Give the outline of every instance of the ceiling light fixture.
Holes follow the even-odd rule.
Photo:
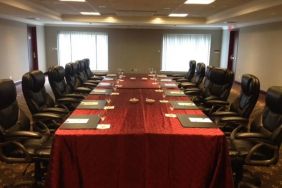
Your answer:
[[[81,15],[92,15],[97,16],[102,15],[98,12],[80,12]]]
[[[86,2],[86,0],[60,0],[58,1],[67,2]]]
[[[169,14],[169,17],[185,17],[189,15],[186,13],[180,13],[182,14],[176,13],[173,13]]]
[[[186,0],[188,1],[184,2],[184,4],[210,4],[216,1],[214,0]]]

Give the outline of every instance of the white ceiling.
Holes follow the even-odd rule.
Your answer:
[[[245,25],[282,20],[282,0],[217,0],[213,3],[209,5],[190,5],[184,4],[185,0],[86,0],[86,2],[61,2],[58,0],[0,0],[0,16],[5,18],[23,21],[28,21],[36,23],[49,25],[58,24],[69,24],[86,25],[91,23],[91,25],[112,26],[131,26],[156,27],[160,26],[169,27],[179,27],[202,26],[208,27],[232,25],[239,27]],[[189,15],[184,18],[174,18],[168,17],[168,13],[188,13]],[[79,13],[88,11],[97,11],[101,13],[101,16],[83,16]]]

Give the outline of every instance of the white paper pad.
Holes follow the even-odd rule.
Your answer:
[[[153,82],[152,85],[157,85],[159,83]]]
[[[169,93],[174,94],[185,94],[181,91],[172,91]]]
[[[116,107],[114,106],[105,106],[104,109],[106,110],[110,109],[114,109]]]
[[[101,82],[100,84],[99,82],[99,86],[111,86],[111,84],[109,83],[105,83]]]
[[[163,78],[167,77],[167,75],[161,74],[160,75],[156,75],[158,76],[156,77]]]
[[[168,103],[170,101],[166,100],[159,100],[160,103]]]
[[[115,80],[112,78],[107,77],[105,78],[103,79],[105,80],[109,80],[107,81]]]
[[[208,118],[196,118],[192,117],[194,118],[189,118],[190,122],[194,122],[205,123],[212,123],[212,121]]]
[[[94,89],[94,92],[101,93],[103,93],[107,91],[104,89]]]
[[[178,86],[175,84],[174,84],[167,83],[163,85],[167,86],[176,87]]]
[[[170,79],[160,79],[161,82],[169,82],[173,80]]]
[[[159,89],[157,90],[154,91],[156,92],[163,92],[163,90]]]
[[[65,123],[69,123],[78,124],[78,123],[85,124],[89,121],[89,119],[85,119],[79,118],[81,119],[77,118],[70,118],[66,120]]]
[[[140,78],[143,80],[148,80],[148,78],[144,77]]]
[[[165,114],[165,118],[166,117],[174,118],[178,116],[175,114]]]
[[[94,101],[84,101],[86,102],[81,102],[81,104],[86,106],[91,105],[98,105],[98,102]]]
[[[116,92],[112,92],[111,95],[119,95],[121,93]]]
[[[190,103],[182,102],[178,102],[177,104],[180,106],[195,106],[195,104],[191,102],[192,103],[188,102]]]
[[[156,75],[152,74],[147,75],[150,77],[154,77]]]
[[[112,126],[109,124],[98,124],[96,128],[99,129],[108,129]]]
[[[130,77],[131,80],[135,80],[137,78],[135,77]]]

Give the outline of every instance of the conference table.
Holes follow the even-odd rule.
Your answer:
[[[233,183],[231,166],[228,154],[226,140],[222,131],[218,128],[184,128],[176,117],[167,115],[176,114],[189,114],[195,116],[203,116],[202,110],[196,109],[191,110],[181,109],[174,109],[168,101],[189,101],[188,96],[167,96],[163,94],[167,90],[178,90],[178,88],[164,88],[166,82],[160,82],[161,78],[157,79],[147,75],[128,75],[121,78],[105,79],[101,83],[110,83],[110,86],[106,84],[99,84],[97,88],[115,89],[108,95],[101,95],[89,94],[86,100],[107,100],[106,106],[114,106],[114,109],[77,109],[72,113],[71,117],[99,115],[99,124],[111,125],[106,129],[56,129],[46,187],[59,187],[124,188],[218,188],[233,188]],[[130,102],[131,99],[138,99],[139,101]]]

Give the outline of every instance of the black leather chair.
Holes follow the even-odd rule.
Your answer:
[[[172,78],[175,80],[180,83],[183,82],[191,82],[192,78],[194,77],[196,66],[196,62],[195,60],[191,60],[189,63],[189,69],[187,73],[186,73],[184,77],[180,78],[178,77]]]
[[[78,77],[78,78],[81,82],[81,84],[89,83],[95,87],[99,84],[100,80],[92,79],[88,79],[88,77],[85,71],[85,65],[84,61],[86,60],[80,60],[76,62],[78,65],[77,73]]]
[[[21,109],[19,109],[18,104],[16,98],[17,95],[15,86],[12,80],[6,79],[2,79],[0,82],[0,158],[3,162],[10,163],[35,163],[35,180],[37,185],[43,180],[44,170],[49,160],[53,137],[48,133],[50,133],[47,127],[41,122],[34,122],[32,126],[30,121]],[[15,185],[19,186],[27,184],[32,184],[35,182],[18,182],[15,179]]]
[[[198,88],[202,82],[205,76],[205,71],[206,67],[204,63],[197,63],[197,64],[194,77],[192,78],[191,82],[181,82],[179,85],[179,86],[181,89],[185,89],[193,87],[196,88],[194,87]]]
[[[265,107],[262,114],[256,117],[252,123],[251,122],[250,132],[243,132],[247,130],[247,127],[243,125],[236,128],[233,131],[230,138],[230,152],[232,163],[233,170],[236,175],[235,181],[237,185],[239,182],[243,182],[243,184],[253,184],[253,180],[258,178],[250,178],[249,172],[248,175],[242,174],[245,172],[243,167],[247,165],[262,166],[268,166],[276,164],[279,158],[279,152],[282,139],[282,86],[275,86],[268,89],[265,102]],[[260,182],[254,181],[257,185],[255,186],[259,186]]]
[[[80,93],[84,93],[85,94],[90,93],[92,89],[91,89],[87,87],[81,86],[81,83],[78,78],[76,74],[77,74],[75,69],[77,69],[77,65],[73,66],[72,63],[69,63],[65,65],[65,76],[67,84],[68,84],[72,91]]]
[[[96,80],[100,81],[104,79],[104,77],[102,77],[107,75],[105,74],[100,74],[99,76],[94,74],[91,70],[90,67],[90,61],[88,58],[81,60],[83,61],[85,70],[84,70],[87,76],[88,80]]]
[[[61,102],[63,102],[61,104],[55,103],[51,96],[47,93],[44,85],[45,83],[45,76],[41,71],[35,70],[37,71],[32,71],[27,73],[23,75],[22,80],[22,88],[23,94],[31,114],[40,113],[38,112],[46,113],[47,117],[49,114],[49,117],[45,119],[47,120],[45,121],[50,121],[50,119],[56,120],[56,122],[61,122],[69,115],[69,111],[66,106],[62,105],[66,103],[63,99]],[[56,129],[60,124],[61,123],[54,123],[52,129]],[[34,118],[38,118],[35,115]]]
[[[54,94],[56,100],[65,100],[67,104],[68,108],[72,109],[86,96],[76,93],[75,94],[67,84],[65,80],[65,71],[63,67],[59,66],[54,66],[48,69],[48,79],[52,90]]]
[[[259,95],[260,89],[260,83],[257,77],[253,75],[249,74],[244,74],[241,79],[241,90],[240,95],[229,105],[228,101],[217,100],[213,100],[206,102],[213,106],[218,111],[214,112],[211,111],[209,115],[211,119],[213,119],[221,128],[225,132],[231,132],[238,124],[243,123],[248,123],[248,120],[251,113],[256,104]]]
[[[200,89],[198,88],[192,88],[184,90],[185,94],[192,96],[192,100],[196,105],[201,106],[202,109],[206,112],[208,112],[212,106],[212,105],[206,103],[207,101],[214,100],[222,100],[226,101],[230,93],[231,88],[234,80],[234,74],[233,72],[228,70],[215,67],[211,67],[209,66],[206,71],[205,78],[203,86],[204,87]]]

